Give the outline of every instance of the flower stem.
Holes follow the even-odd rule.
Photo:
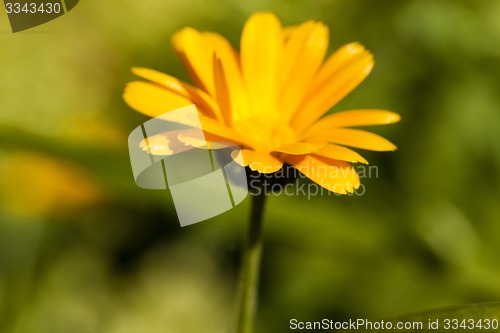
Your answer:
[[[248,226],[242,254],[241,270],[240,271],[237,310],[237,333],[253,333],[255,317],[256,316],[258,293],[259,277],[262,249],[263,245],[262,222],[263,213],[266,195],[262,193],[251,195],[251,208],[249,226]]]

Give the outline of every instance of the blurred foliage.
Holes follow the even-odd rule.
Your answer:
[[[333,110],[364,107],[385,108],[401,113],[403,120],[399,125],[375,129],[400,147],[396,153],[364,155],[379,169],[378,176],[362,180],[367,190],[363,196],[272,197],[268,202],[265,225],[266,238],[258,332],[287,332],[290,318],[306,321],[323,319],[380,318],[442,306],[500,299],[500,94],[500,2],[495,0],[411,0],[387,1],[357,0],[153,1],[124,0],[117,2],[83,1],[68,14],[43,26],[17,34],[10,33],[5,12],[0,17],[0,331],[9,333],[158,332],[224,332],[230,326],[240,244],[248,210],[247,202],[210,221],[180,229],[168,192],[142,190],[134,185],[125,144],[128,133],[147,119],[128,108],[120,98],[125,83],[133,79],[130,66],[146,66],[187,79],[170,46],[170,35],[183,26],[220,32],[237,45],[244,21],[253,11],[272,10],[288,25],[311,19],[324,21],[331,28],[331,50],[351,41],[360,41],[374,53],[377,63],[371,76]]]

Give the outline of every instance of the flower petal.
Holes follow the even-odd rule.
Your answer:
[[[373,66],[373,56],[358,43],[351,43],[341,48],[329,57],[320,70],[309,90],[303,105],[300,110],[293,119],[292,124],[299,132],[311,125],[333,106],[347,95],[364,80],[371,70]]]
[[[220,118],[220,111],[218,106],[212,98],[204,92],[186,83],[171,76],[151,69],[145,68],[133,67],[132,72],[136,75],[160,85],[166,89],[192,101],[199,109],[209,111],[206,115]]]
[[[284,111],[282,117],[287,122],[293,115],[304,98],[307,91],[306,87],[309,87],[323,60],[327,50],[329,30],[326,25],[312,21],[308,21],[293,29],[289,33],[285,46],[283,61],[281,66],[282,86],[280,102],[280,109]]]
[[[246,149],[242,149],[238,155],[239,156],[232,156],[235,161],[243,166],[249,166],[251,170],[256,171],[267,174],[276,172],[280,170],[284,163],[275,157],[268,153],[262,152]]]
[[[326,140],[329,142],[352,147],[375,151],[393,151],[397,149],[395,145],[386,139],[376,134],[362,130],[341,128],[339,129],[332,129],[327,132],[315,135],[310,140]]]
[[[213,52],[211,48],[204,41],[201,33],[191,28],[185,28],[172,36],[172,43],[177,54],[186,68],[192,80],[206,92],[213,96],[214,96],[215,90],[213,76],[212,56]]]
[[[218,34],[210,32],[203,32],[202,36],[207,44],[210,45],[217,56],[221,60],[224,70],[227,82],[229,82],[228,89],[229,98],[231,103],[232,118],[235,122],[246,118],[250,116],[250,109],[247,92],[244,85],[239,60],[239,56],[237,52],[234,48],[225,38]]]
[[[246,23],[241,38],[241,62],[244,81],[248,91],[248,95],[253,114],[257,116],[264,116],[268,118],[279,117],[279,113],[276,112],[278,104],[279,80],[278,78],[280,65],[282,58],[284,40],[282,26],[278,19],[272,13],[258,13],[251,16]]]
[[[192,105],[194,103],[187,98],[164,88],[156,84],[138,81],[127,83],[123,97],[127,104],[134,109],[150,117],[156,117],[162,114],[184,106]]]
[[[298,142],[299,143],[295,143],[284,145],[274,150],[277,152],[279,152],[294,155],[299,155],[310,154],[310,153],[318,151],[319,147],[316,145],[308,143]]]
[[[400,116],[396,113],[384,110],[352,110],[348,111],[345,111],[332,114],[321,119],[309,128],[302,136],[305,138],[316,133],[333,128],[338,128],[356,126],[361,126],[380,125],[396,123],[400,120]]]
[[[127,104],[134,109],[150,117],[157,117],[176,109],[193,104],[191,101],[156,84],[139,81],[128,83],[123,96]],[[246,146],[251,147],[251,145],[243,139],[239,133],[210,117],[206,116],[199,110],[198,116],[200,120],[203,131],[210,133],[227,141],[237,143]],[[194,125],[190,119],[177,118],[168,120],[175,121],[190,126]]]
[[[214,78],[216,98],[220,108],[223,121],[226,125],[230,126],[232,122],[232,115],[231,113],[232,109],[231,104],[226,77],[220,58],[217,57],[215,53],[213,55]]]
[[[329,144],[316,152],[312,155],[325,157],[331,159],[339,160],[354,163],[362,162],[360,163],[368,164],[368,161],[365,159],[358,153],[346,147],[333,144]]]
[[[252,147],[251,143],[249,143],[237,132],[231,128],[227,127],[213,119],[199,114],[201,124],[203,131],[213,134],[215,136],[206,135],[206,140],[211,141],[219,141],[219,138],[224,139],[224,141],[229,142],[240,144],[241,146]]]
[[[354,168],[349,164],[345,162],[332,159],[328,159],[323,157],[316,157],[311,155],[297,156],[290,155],[284,159],[289,164],[293,165],[296,169],[316,183],[326,189],[333,192],[343,194],[351,193],[360,186],[360,180]]]

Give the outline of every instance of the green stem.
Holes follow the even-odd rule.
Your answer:
[[[262,193],[252,195],[250,219],[242,253],[242,258],[239,282],[239,290],[237,307],[237,333],[253,333],[255,318],[257,307],[259,276],[262,250],[263,244],[262,221],[264,206],[266,195]]]

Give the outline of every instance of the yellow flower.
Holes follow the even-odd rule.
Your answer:
[[[328,43],[328,28],[323,23],[311,21],[292,27],[283,27],[277,17],[270,13],[258,13],[251,16],[244,26],[239,53],[223,36],[210,32],[199,32],[191,28],[185,28],[174,35],[173,46],[197,87],[190,85],[166,74],[143,68],[132,68],[133,73],[152,82],[133,81],[127,85],[123,98],[133,109],[152,117],[194,103],[198,108],[203,129],[209,141],[227,141],[240,144],[243,163],[255,171],[263,173],[272,173],[280,170],[284,163],[288,163],[315,182],[331,191],[342,193],[351,192],[360,185],[358,176],[350,163],[368,163],[361,155],[345,146],[376,151],[391,151],[396,149],[395,145],[378,135],[349,127],[388,124],[400,121],[397,114],[383,110],[354,110],[339,112],[323,117],[326,112],[358,86],[370,72],[374,63],[372,55],[359,43],[350,43],[340,48],[325,60]]]

